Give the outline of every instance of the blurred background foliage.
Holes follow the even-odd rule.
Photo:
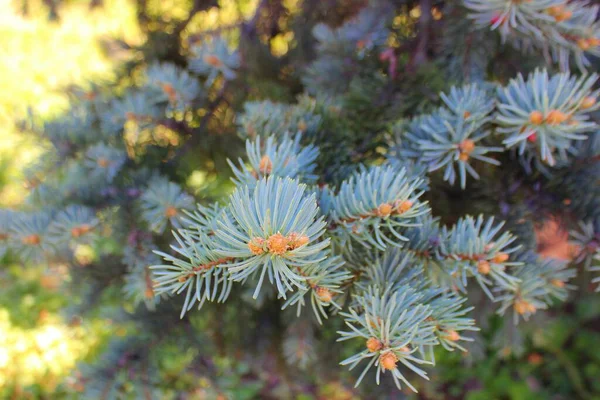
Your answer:
[[[182,46],[188,46],[201,31],[219,31],[233,45],[238,45],[241,23],[254,15],[260,0],[216,0],[200,11],[193,9],[195,2],[184,0],[25,1],[0,0],[0,196],[0,206],[14,207],[21,203],[28,189],[21,171],[35,160],[40,150],[34,139],[19,133],[16,122],[26,116],[30,106],[41,119],[60,115],[68,105],[65,88],[105,81],[127,86],[120,69],[133,69],[150,52],[156,58],[177,61]],[[474,364],[466,363],[461,353],[439,353],[439,365],[432,371],[432,385],[421,385],[417,399],[600,399],[600,352],[596,351],[600,338],[600,299],[579,291],[567,302],[552,310],[552,319],[529,325],[527,332],[510,331],[496,316],[487,322],[478,351],[486,355]],[[65,268],[57,265],[50,270],[32,265],[26,267],[5,259],[0,270],[0,399],[76,399],[81,390],[75,367],[78,362],[96,360],[113,338],[136,334],[135,327],[107,317],[103,310],[119,306],[120,292],[104,292],[101,307],[85,321],[60,318],[59,310],[74,301],[59,290],[61,281],[69,278]],[[337,399],[360,399],[345,371],[338,368],[327,373],[304,378],[310,385],[299,387],[289,384],[293,377],[280,377],[277,370],[278,359],[259,373],[251,367],[252,360],[230,356],[223,347],[218,352],[192,345],[183,355],[179,344],[166,342],[152,354],[160,367],[158,380],[166,398],[172,398],[177,390],[186,389],[194,399],[253,399],[258,398]],[[271,26],[259,26],[256,33],[264,46],[249,52],[270,59],[271,69],[264,69],[240,99],[290,101],[301,91],[302,85],[287,58],[292,48],[297,65],[312,58],[311,46],[297,42],[292,24],[303,23],[291,18],[303,5],[300,0],[286,0],[278,3],[280,16]],[[406,84],[421,88],[422,92],[405,101],[406,106],[418,111],[448,85],[432,64],[407,78]],[[189,189],[208,197],[218,197],[231,188],[226,177],[216,177],[217,165],[196,171],[182,163]],[[191,316],[191,325],[210,331],[224,328],[208,326],[212,313],[223,313],[235,334],[247,334],[248,328],[235,323],[238,316],[234,307],[217,307]],[[337,7],[336,12],[315,17],[326,18],[334,26],[363,3],[362,1],[312,2],[315,14]],[[393,21],[398,41],[410,36],[421,11],[416,7]],[[233,113],[225,107],[219,117],[224,132],[233,129]],[[333,320],[320,334],[324,340],[334,341],[334,333],[339,327]],[[199,360],[211,372],[199,380],[196,368]],[[508,344],[499,346],[498,337],[522,335]],[[402,398],[410,393],[394,393],[389,398]],[[81,258],[94,257],[82,247]],[[127,393],[127,378],[123,376],[123,392]],[[549,247],[556,250],[562,242]],[[330,365],[337,365],[337,355]]]

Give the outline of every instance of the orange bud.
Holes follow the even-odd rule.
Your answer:
[[[393,209],[392,205],[391,205],[387,203],[383,203],[377,208],[376,213],[379,217],[387,217],[391,214]]]
[[[526,301],[521,299],[517,299],[514,304],[515,311],[519,314],[522,315],[528,312],[532,313],[536,311],[536,308],[530,303]]]
[[[270,174],[272,171],[273,164],[270,158],[266,155],[264,155],[261,159],[259,165],[259,171],[263,174]]]
[[[565,286],[565,282],[559,279],[552,279],[551,282],[552,285],[559,288],[563,288]]]
[[[288,249],[288,245],[289,243],[288,238],[279,233],[272,235],[268,238],[267,242],[267,246],[269,251],[274,254],[281,255],[285,253]]]
[[[475,148],[475,142],[472,140],[470,139],[466,139],[460,143],[459,146],[460,151],[464,153],[470,154]]]
[[[495,255],[492,261],[495,263],[503,263],[505,262],[509,259],[509,255],[505,253],[499,253]]]
[[[381,366],[386,370],[394,370],[398,361],[398,357],[392,352],[391,351],[385,353],[380,356],[379,361]]]
[[[454,330],[446,330],[445,332],[445,336],[447,340],[453,341],[457,341],[460,340],[460,335]]]
[[[146,299],[152,299],[154,296],[154,292],[152,288],[148,287],[145,291],[145,295]]]
[[[136,121],[137,119],[137,115],[135,113],[131,112],[127,112],[126,111],[125,116],[128,121]]]
[[[405,200],[398,203],[397,201],[395,204],[395,209],[398,214],[402,214],[408,211],[412,208],[413,204],[413,202],[409,200]]]
[[[327,303],[331,302],[333,298],[333,294],[332,293],[328,288],[322,287],[317,287],[316,290],[316,294],[319,299],[323,302]]]
[[[542,112],[538,111],[532,111],[529,116],[529,121],[533,124],[538,125],[543,123],[544,118]]]
[[[546,122],[551,125],[557,125],[561,123],[562,123],[568,119],[568,116],[560,111],[556,110],[551,110],[546,117]]]
[[[470,117],[471,115],[472,114],[468,111],[465,111],[463,114],[463,118],[466,119]]]
[[[110,162],[105,158],[102,157],[97,160],[97,165],[101,167],[101,168],[105,168],[109,166]]]
[[[459,155],[458,159],[461,161],[465,162],[468,161],[469,157],[469,154],[465,153],[466,152],[461,152]]]
[[[292,250],[302,246],[308,243],[309,241],[309,237],[305,235],[300,235],[296,233],[292,233],[288,235],[289,246]]]
[[[22,238],[22,243],[28,245],[39,245],[41,242],[41,238],[39,235],[35,234],[31,234]]]
[[[371,352],[376,352],[382,349],[383,347],[383,343],[375,337],[372,337],[367,340],[366,345],[367,349]]]
[[[532,353],[528,355],[527,359],[530,364],[534,365],[538,365],[542,363],[543,361],[543,357],[538,353]]]
[[[480,260],[477,265],[478,272],[484,275],[486,275],[490,273],[491,269],[489,262],[485,260]]]
[[[572,11],[568,10],[566,10],[560,14],[554,17],[557,22],[560,22],[568,20],[572,17]]]
[[[583,109],[588,109],[592,107],[596,104],[596,100],[597,101],[595,97],[587,96],[589,97],[585,97],[581,103],[580,107]]]
[[[304,120],[300,120],[297,126],[299,132],[305,132],[307,128],[307,125]]]
[[[178,213],[178,210],[173,206],[169,206],[165,209],[164,214],[167,218],[171,218],[175,217]]]
[[[263,238],[255,237],[248,243],[248,247],[252,253],[252,254],[256,255],[260,255],[264,253],[263,245],[265,240]]]
[[[564,7],[562,6],[554,6],[547,9],[547,13],[552,16],[557,16],[563,13],[564,11]]]
[[[205,55],[204,58],[204,62],[212,66],[217,68],[222,66],[223,64],[223,62],[215,55]]]
[[[590,43],[587,39],[583,38],[579,38],[577,41],[577,44],[580,49],[584,51],[588,50],[590,47]]]

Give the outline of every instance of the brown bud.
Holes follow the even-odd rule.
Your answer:
[[[468,161],[469,157],[469,154],[464,152],[461,152],[459,155],[458,159],[461,161],[465,162]]]
[[[383,343],[375,337],[371,337],[366,341],[366,345],[367,349],[371,352],[376,352],[382,349],[383,347]]]
[[[468,111],[465,111],[463,114],[463,118],[466,119],[470,117],[471,115],[472,114]]]
[[[386,370],[394,370],[398,361],[398,357],[392,352],[390,351],[381,355],[379,358],[380,365]]]

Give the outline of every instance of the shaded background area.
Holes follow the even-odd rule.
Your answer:
[[[233,143],[224,135],[234,130],[235,109],[246,98],[290,102],[303,88],[296,71],[312,59],[312,43],[297,43],[295,29],[310,30],[316,21],[326,20],[335,26],[361,7],[363,1],[271,2],[269,13],[277,13],[278,18],[262,18],[260,24],[245,25],[264,1],[224,0],[211,2],[106,0],[101,2],[68,1],[54,2],[0,0],[0,128],[0,206],[18,207],[33,183],[23,173],[41,152],[37,139],[19,132],[19,123],[32,107],[39,119],[50,119],[66,111],[69,91],[76,85],[91,88],[92,83],[107,82],[127,87],[126,71],[134,71],[147,55],[184,64],[180,51],[204,31],[221,31],[235,45],[239,29],[255,29],[247,34],[262,45],[247,53],[254,54],[262,75],[253,75],[251,84],[219,109],[219,125],[212,129],[223,134],[212,137],[209,144],[197,143],[200,152],[187,154],[178,174],[185,177],[188,189],[200,197],[217,198],[231,190],[220,153],[229,145],[228,154],[242,151],[242,141]],[[520,334],[501,323],[501,318],[492,318],[480,340],[477,358],[471,359],[469,354],[439,354],[439,364],[431,372],[431,384],[422,386],[420,395],[390,392],[390,398],[402,398],[404,394],[425,399],[496,399],[599,398],[600,352],[595,351],[599,342],[600,300],[584,291],[573,294],[569,301],[551,310],[548,317],[530,325]],[[6,259],[0,270],[0,398],[22,399],[33,398],[61,399],[77,398],[82,390],[77,363],[94,362],[106,347],[110,338],[130,335],[136,330],[127,324],[107,317],[105,310],[120,304],[121,294],[110,290],[102,296],[103,307],[84,320],[63,318],[59,311],[74,300],[59,289],[69,277],[66,266],[21,265]],[[165,342],[158,353],[159,377],[167,397],[178,390],[188,391],[190,399],[233,398],[285,398],[312,399],[352,399],[365,397],[352,389],[353,379],[344,369],[305,371],[302,384],[294,384],[294,377],[282,374],[276,356],[257,368],[250,359],[213,348],[191,348],[184,352],[174,343]],[[424,65],[403,81],[422,90],[404,103],[407,111],[420,110],[422,103],[448,87],[435,65]],[[574,253],[558,223],[550,222],[537,228],[540,253],[559,258],[571,258]],[[395,22],[399,37],[411,38],[422,11],[410,1],[405,14]],[[236,313],[218,307],[206,313],[223,314],[222,324],[235,323]],[[210,318],[194,312],[190,324],[206,331]],[[310,22],[292,18],[302,9],[314,8]],[[409,70],[422,56],[417,43],[411,60],[401,60]],[[321,336],[322,341],[333,341],[337,327],[333,322]],[[78,255],[83,266],[93,255],[83,246]],[[198,169],[196,156],[208,160]],[[200,363],[209,373],[194,370]],[[498,337],[511,338],[499,344]]]

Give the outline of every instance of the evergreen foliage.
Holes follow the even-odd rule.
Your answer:
[[[328,6],[287,16],[290,31],[299,35],[288,54],[275,60],[267,50],[269,13],[260,9],[238,28],[235,41],[220,32],[201,32],[201,40],[181,46],[173,61],[157,50],[138,64],[123,74],[121,85],[76,91],[69,112],[57,120],[40,124],[34,116],[23,127],[43,139],[46,149],[30,173],[31,195],[22,211],[0,210],[0,257],[6,253],[24,262],[67,263],[84,305],[75,313],[84,314],[107,288],[118,288],[135,311],[118,315],[138,325],[145,336],[112,343],[96,365],[83,368],[87,398],[114,398],[131,389],[133,398],[152,397],[162,385],[154,365],[139,349],[177,335],[186,336],[186,345],[197,346],[192,316],[205,314],[223,324],[222,310],[258,309],[251,320],[256,328],[256,318],[277,318],[285,360],[301,368],[320,363],[328,346],[349,356],[334,360],[351,369],[362,366],[355,383],[390,379],[399,388],[419,389],[442,352],[467,351],[478,339],[474,308],[508,316],[513,324],[523,324],[580,289],[572,282],[580,270],[600,271],[598,95],[597,75],[577,71],[597,67],[600,38],[597,7],[580,0],[467,0],[435,9],[442,14],[439,26],[428,9],[415,18],[409,12],[417,3],[372,1],[334,24],[318,15]],[[462,53],[448,54],[429,41],[429,36],[459,28],[442,23],[456,13],[500,34],[507,68],[469,65],[469,72],[454,70]],[[579,251],[573,262],[545,258],[536,253],[532,226],[552,216],[566,220]],[[482,33],[476,29],[452,45],[479,46],[466,40]],[[81,267],[81,246],[91,248],[94,256]],[[231,339],[240,349],[261,354],[251,343]],[[194,187],[188,179],[199,169],[206,182]],[[278,76],[264,77],[267,63],[278,63]],[[517,67],[510,60],[528,60],[524,50],[537,61]],[[337,328],[339,344],[325,331]],[[300,29],[305,17],[313,36]],[[125,380],[135,387],[124,390]],[[309,301],[312,311],[302,312]]]

